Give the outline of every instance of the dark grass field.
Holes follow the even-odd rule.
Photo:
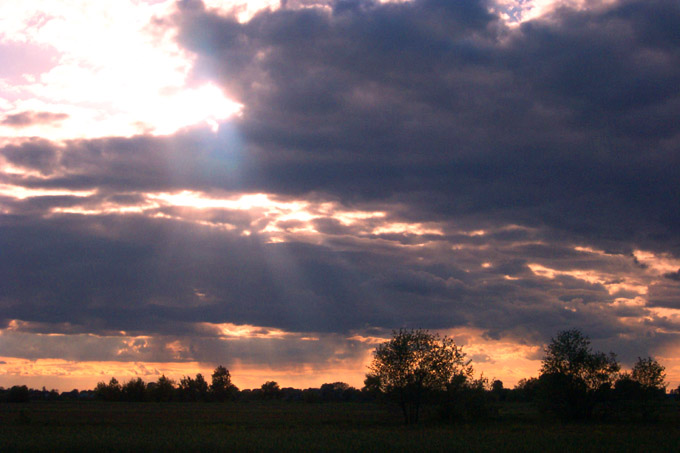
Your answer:
[[[400,415],[378,404],[327,403],[323,404],[264,402],[215,404],[205,403],[165,403],[34,402],[27,404],[0,404],[0,452],[27,451],[67,452],[188,451],[202,452],[219,451],[307,451],[330,452],[360,451],[485,452],[505,451],[512,452],[680,452],[680,428],[677,405],[668,406],[658,422],[641,424],[629,423],[562,423],[542,418],[527,406],[509,404],[501,408],[501,418],[468,424],[444,424],[431,421],[414,427],[400,425]]]

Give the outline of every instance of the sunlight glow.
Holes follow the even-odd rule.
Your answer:
[[[154,18],[169,16],[176,8],[174,0],[143,2],[132,0],[110,0],[93,2],[85,0],[35,0],[28,2],[0,2],[0,27],[3,31],[0,42],[26,47],[28,53],[35,48],[45,50],[42,64],[36,66],[35,72],[19,74],[10,82],[0,85],[0,101],[6,115],[28,112],[51,112],[65,115],[59,123],[33,124],[18,128],[0,124],[0,136],[36,136],[56,140],[81,137],[126,136],[142,133],[160,135],[169,134],[183,127],[208,123],[214,130],[219,122],[238,114],[243,105],[227,98],[216,85],[189,86],[187,80],[194,58],[176,44],[172,32],[154,25]]]
[[[396,222],[388,220],[385,211],[370,211],[348,210],[338,203],[330,202],[313,202],[302,200],[281,200],[269,194],[258,193],[252,194],[210,194],[194,191],[186,190],[172,193],[164,192],[143,194],[143,201],[135,204],[121,204],[109,201],[51,208],[51,215],[68,214],[78,215],[129,214],[141,214],[156,218],[189,222],[199,225],[227,230],[240,229],[240,234],[247,236],[256,232],[269,236],[269,242],[283,242],[293,237],[303,241],[305,235],[310,240],[314,240],[313,236],[322,235],[314,226],[314,222],[321,219],[332,219],[347,227],[351,227],[354,235],[376,235],[403,234],[419,236],[434,235],[443,236],[442,228],[435,224]],[[246,213],[249,219],[248,223],[239,225],[226,221],[216,221],[211,215],[216,210]],[[13,192],[11,187],[4,191],[10,196],[19,197],[38,196],[45,193],[40,191]],[[85,197],[95,194],[88,192],[77,192],[80,196]],[[184,208],[180,210],[168,211],[167,208]],[[63,195],[76,193],[67,191]]]
[[[226,15],[230,15],[234,14],[240,22],[247,22],[258,12],[264,9],[277,10],[281,4],[280,0],[203,0],[207,8],[216,10]]]
[[[403,234],[426,235],[443,235],[444,233],[438,228],[427,227],[420,223],[405,223],[396,222],[390,223],[374,228],[371,233],[376,235],[387,234]]]
[[[0,184],[0,196],[4,196],[21,200],[29,198],[38,197],[61,196],[84,197],[94,196],[97,192],[96,190],[84,191],[77,191],[62,189],[33,189],[20,186],[5,184]]]
[[[69,208],[59,207],[53,208],[51,211],[52,214],[72,214],[90,216],[114,214],[124,215],[127,214],[140,214],[151,208],[154,208],[158,206],[142,205],[132,205],[126,206],[113,203],[103,203],[96,207],[90,209],[82,207],[67,207]]]
[[[614,3],[619,0],[495,0],[493,6],[490,11],[496,14],[505,22],[512,27],[528,21],[543,17],[549,17],[550,14],[561,8],[570,8],[576,10],[595,10]]]
[[[221,323],[217,324],[207,323],[202,324],[208,328],[216,328],[222,338],[253,338],[280,339],[285,337],[296,336],[296,334],[284,331],[279,329],[249,325],[240,325],[229,323]]]
[[[176,0],[139,1],[135,0],[105,0],[94,2],[86,0],[33,0],[29,2],[0,2],[0,43],[25,48],[27,54],[34,54],[36,60],[29,68],[0,81],[0,109],[6,116],[34,112],[49,112],[60,116],[58,120],[14,126],[0,124],[0,136],[7,137],[39,136],[54,140],[85,137],[128,136],[139,134],[167,135],[186,127],[206,124],[216,132],[221,122],[239,114],[244,106],[213,84],[191,86],[189,75],[194,63],[194,56],[177,45],[173,29],[157,25],[176,10]],[[516,24],[541,17],[549,17],[550,13],[561,7],[587,10],[605,7],[615,0],[497,0],[493,9],[507,24]],[[205,0],[206,7],[228,15],[235,15],[242,22],[248,21],[259,11],[281,8],[280,0]],[[285,8],[329,8],[326,3],[289,0]],[[403,0],[380,0],[395,2]]]

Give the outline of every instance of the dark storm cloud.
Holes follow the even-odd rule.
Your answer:
[[[511,241],[489,239],[481,245],[473,238],[456,243],[463,249],[452,250],[448,239],[427,243],[426,247],[403,245],[401,240],[366,238],[357,233],[347,234],[343,241],[331,239],[321,245],[297,243],[266,243],[266,235],[241,236],[238,229],[231,232],[183,221],[132,215],[55,215],[38,220],[34,214],[4,217],[0,231],[0,275],[4,276],[0,296],[3,318],[22,320],[11,327],[18,335],[2,337],[4,355],[23,357],[28,350],[37,358],[48,344],[51,352],[86,339],[87,347],[73,347],[68,356],[76,361],[108,356],[118,360],[168,360],[177,353],[165,345],[177,340],[192,347],[183,352],[181,360],[208,360],[225,355],[246,360],[269,351],[254,345],[242,351],[243,342],[230,346],[219,339],[213,323],[227,323],[274,327],[289,331],[347,335],[371,327],[386,329],[405,327],[449,328],[474,327],[482,329],[489,338],[510,337],[539,343],[565,327],[578,327],[598,339],[639,330],[621,325],[620,318],[633,315],[620,307],[610,307],[613,298],[602,285],[563,275],[552,279],[534,275],[527,264],[536,261],[555,269],[566,268],[567,262],[579,262],[571,250],[556,248],[550,257]],[[611,262],[581,252],[579,267],[628,275],[635,266],[630,257],[620,255]],[[309,351],[327,348],[325,340],[298,350],[293,339],[272,345],[285,345],[289,360],[318,357]],[[118,354],[123,345],[122,335],[153,335],[146,350]],[[50,344],[49,338],[27,334],[58,333],[68,336]],[[86,334],[104,335],[105,339],[98,347]],[[637,315],[650,315],[644,307],[637,307]],[[487,259],[493,266],[480,267]]]
[[[614,329],[618,320],[606,304],[612,300],[603,286],[564,276],[551,280],[535,276],[526,265],[528,259],[542,259],[523,252],[524,259],[513,258],[513,244],[490,240],[491,251],[453,253],[447,240],[425,251],[404,249],[399,240],[381,246],[363,242],[322,245],[295,243],[264,243],[265,237],[241,235],[186,222],[131,216],[59,216],[40,220],[6,216],[2,226],[0,272],[6,280],[0,291],[0,300],[5,318],[33,323],[22,328],[33,332],[80,333],[89,332],[107,335],[121,330],[132,334],[205,335],[194,323],[228,323],[272,326],[292,331],[349,332],[368,326],[387,328],[412,325],[442,328],[470,325],[500,333],[523,327],[548,334],[564,323]],[[497,267],[479,268],[481,258],[500,263]],[[560,260],[557,253],[546,264],[559,268]],[[505,279],[510,271],[516,280]]]
[[[241,128],[253,150],[255,178],[268,190],[292,193],[323,190],[350,199],[382,199],[410,193],[421,215],[479,214],[507,222],[550,226],[595,242],[635,240],[649,248],[678,250],[678,211],[670,209],[680,193],[678,178],[680,55],[677,44],[680,9],[675,1],[623,1],[605,10],[585,11],[558,10],[549,20],[535,20],[510,30],[487,12],[485,1],[384,3],[366,2],[331,2],[332,9],[281,10],[260,13],[245,25],[202,8],[199,1],[184,6],[176,18],[180,42],[199,56],[194,77],[220,80],[229,93],[246,104]]]
[[[203,351],[224,348],[196,323],[228,323],[270,326],[297,332],[349,333],[371,327],[481,328],[490,339],[506,336],[538,344],[563,328],[578,327],[597,341],[642,334],[644,328],[620,319],[644,314],[666,330],[670,321],[652,317],[647,306],[614,304],[616,298],[632,299],[640,295],[625,285],[629,277],[649,284],[648,269],[632,254],[637,248],[680,256],[680,178],[680,91],[680,6],[674,1],[624,1],[598,11],[559,10],[550,17],[509,28],[488,12],[488,2],[419,0],[403,3],[332,1],[329,8],[264,10],[246,24],[204,8],[201,2],[180,2],[179,12],[165,25],[178,28],[178,42],[197,55],[193,81],[217,81],[244,106],[243,116],[221,125],[218,134],[196,128],[170,136],[73,140],[60,144],[34,139],[0,148],[2,159],[23,172],[0,174],[0,184],[31,189],[81,190],[93,193],[0,198],[0,305],[3,319],[25,320],[24,333],[111,334],[121,330],[134,334],[203,338]],[[182,206],[159,206],[141,214],[96,213],[101,205],[143,205],[146,193],[180,190],[266,192],[285,200],[296,198],[336,202],[346,209],[383,211],[385,216],[346,224],[328,214],[311,221],[320,236],[313,242],[269,243],[261,218],[219,208],[190,213]],[[678,308],[674,272],[651,290],[650,305]],[[437,223],[443,233],[396,232],[373,230],[383,222]],[[275,226],[291,233],[305,222],[287,218]],[[192,222],[192,214],[205,223],[230,223],[230,232]],[[54,208],[78,208],[92,215],[59,215]],[[649,338],[649,348],[671,337]],[[536,264],[550,270],[542,275],[531,268]],[[576,250],[578,245],[607,252]]]
[[[241,163],[247,172],[247,162],[243,164],[243,148],[230,125],[225,125],[217,135],[205,130],[188,131],[173,137],[156,137],[140,136],[129,138],[108,138],[88,140],[72,140],[60,145],[40,139],[31,139],[19,144],[11,144],[0,148],[0,156],[13,165],[26,171],[39,172],[43,175],[51,175],[48,179],[22,174],[1,174],[2,182],[19,185],[30,188],[60,188],[76,190],[99,190],[103,193],[117,194],[121,192],[146,191],[166,191],[180,189],[198,189],[209,190],[214,188],[235,189],[241,187]]]
[[[68,115],[63,113],[41,112],[26,111],[20,113],[7,115],[0,122],[0,124],[12,127],[25,127],[37,124],[44,124],[57,123],[66,119]]]
[[[44,175],[50,174],[54,171],[58,161],[58,147],[46,140],[36,138],[17,145],[8,145],[2,148],[1,154],[8,162],[16,166],[29,170],[34,170],[39,172]]]
[[[177,331],[179,322],[228,322],[283,326],[297,330],[327,330],[333,325],[342,330],[359,322],[351,313],[361,299],[352,288],[360,285],[361,281],[354,281],[346,264],[325,250],[294,244],[266,245],[258,243],[258,239],[244,240],[224,234],[164,221],[132,220],[104,217],[86,220],[68,218],[44,223],[4,225],[2,237],[2,274],[6,281],[1,290],[0,299],[6,316],[27,321],[89,325],[91,329],[162,332]]]

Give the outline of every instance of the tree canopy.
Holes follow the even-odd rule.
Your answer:
[[[616,378],[620,367],[613,353],[607,354],[593,351],[590,345],[590,340],[577,329],[560,331],[546,348],[539,379],[538,396],[539,406],[544,410],[552,412],[560,417],[568,419],[585,418],[591,418],[595,406],[603,391],[610,389]]]
[[[665,379],[665,367],[660,364],[654,359],[651,356],[646,358],[638,358],[638,360],[633,367],[631,375],[632,380],[638,382],[644,389],[659,390],[665,391],[666,386]]]
[[[235,392],[238,392],[238,388],[232,383],[230,373],[225,367],[220,365],[214,371],[212,375],[212,382],[210,386],[210,391],[213,397],[218,401],[223,401],[229,399],[233,399]]]
[[[582,381],[588,389],[595,390],[606,384],[612,384],[620,368],[614,353],[605,354],[601,352],[593,352],[591,347],[589,338],[576,329],[560,331],[546,348],[541,370],[541,374],[561,374]]]
[[[431,390],[443,390],[457,376],[469,377],[472,373],[472,368],[465,358],[465,353],[448,337],[440,338],[438,334],[433,334],[425,330],[401,330],[393,333],[393,338],[377,347],[374,352],[373,360],[369,367],[370,372],[366,379],[373,382],[384,392],[396,397],[402,409],[406,424],[417,422],[420,405],[425,392]]]

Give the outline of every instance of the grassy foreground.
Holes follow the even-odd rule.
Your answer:
[[[371,404],[240,403],[223,404],[167,403],[34,402],[29,404],[0,404],[0,452],[27,451],[73,452],[84,451],[193,451],[197,452],[224,451],[315,451],[324,452],[367,451],[481,452],[486,451],[533,452],[596,452],[677,452],[680,445],[680,428],[675,415],[654,424],[566,424],[543,420],[523,409],[497,420],[468,424],[451,425],[428,423],[414,427],[402,427],[399,414],[387,411],[385,407]]]

